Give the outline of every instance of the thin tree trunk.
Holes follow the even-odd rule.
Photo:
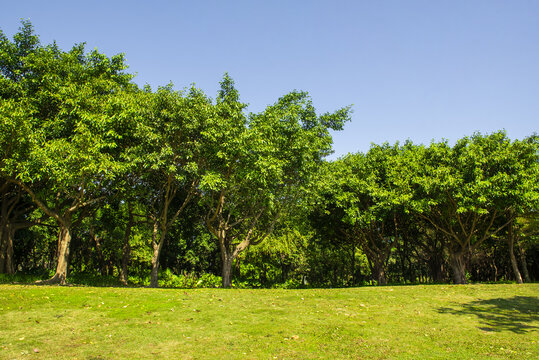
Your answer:
[[[150,283],[150,287],[154,288],[158,288],[158,277],[160,262],[159,263],[160,256],[165,240],[166,233],[165,229],[161,229],[161,232],[159,232],[159,225],[157,221],[153,223],[154,225],[152,236],[152,244],[153,252],[151,262],[152,266]],[[158,236],[160,241],[158,243],[157,241]]]
[[[351,257],[351,273],[352,285],[355,285],[357,280],[356,277],[355,264],[356,266],[355,251],[355,246],[352,246]]]
[[[524,277],[525,282],[530,283],[531,281],[527,266],[526,256],[525,252],[522,247],[518,244],[520,259]]]
[[[0,273],[6,273],[6,269],[7,255],[6,251],[7,249],[7,240],[6,227],[3,223],[0,223]]]
[[[494,258],[492,262],[492,267],[494,270],[494,276],[493,281],[496,282],[497,282],[498,273],[498,269],[496,265]]]
[[[406,283],[407,278],[406,273],[405,259],[404,248],[404,244],[399,244],[401,243],[397,240],[396,239],[395,243],[397,250],[398,255],[401,274],[403,283]]]
[[[10,274],[14,274],[15,270],[13,259],[13,245],[14,229],[6,223],[5,225],[0,227],[0,273]]]
[[[15,272],[15,268],[13,258],[14,253],[13,244],[15,229],[8,226],[7,232],[6,251],[6,256],[5,263],[4,268],[5,266],[5,272],[8,274],[14,274]]]
[[[122,250],[122,257],[120,271],[120,276],[119,280],[123,285],[127,285],[128,275],[128,268],[131,252],[130,242],[131,230],[134,222],[134,218],[131,206],[128,206],[129,216],[124,235],[124,240]]]
[[[9,187],[5,182],[0,185],[0,206],[1,204],[0,211],[0,273],[7,273],[7,250],[8,246],[7,242],[8,234],[7,235],[8,229],[8,215],[9,203],[10,201],[7,196]]]
[[[15,229],[12,225],[13,218],[11,218],[15,206],[19,200],[19,196],[9,196],[9,187],[5,185],[1,187],[4,191],[0,195],[1,208],[0,211],[0,273],[12,274],[14,273],[13,254],[13,240]]]
[[[515,278],[518,284],[522,284],[523,282],[514,253],[514,241],[513,226],[513,222],[509,223],[507,240],[508,244],[508,247],[511,263]]]
[[[107,275],[107,270],[102,250],[102,246],[99,238],[97,234],[96,235],[92,226],[90,226],[90,236],[93,241],[95,245],[96,254],[99,270],[100,275],[103,276]]]
[[[235,273],[237,277],[241,275],[241,261],[240,257],[236,256],[233,255],[232,264],[232,269],[234,269],[230,272],[233,278]]]

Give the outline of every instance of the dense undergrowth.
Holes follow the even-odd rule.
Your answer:
[[[204,274],[200,275],[187,273],[176,275],[167,269],[159,274],[159,287],[163,288],[178,289],[217,288],[222,287],[222,281],[221,277],[211,274]],[[67,279],[68,286],[114,287],[150,287],[150,276],[141,277],[133,276],[129,276],[127,284],[120,282],[117,276],[107,275],[100,275],[85,273],[78,273],[70,275]],[[377,285],[375,281],[365,282],[351,286],[315,286],[292,279],[283,283],[279,283],[269,286],[265,286],[257,282],[241,281],[233,280],[232,284],[232,288],[241,289],[262,289],[266,288],[281,289],[301,289],[324,288],[342,288],[362,286],[370,286]],[[8,284],[31,285],[50,278],[52,272],[44,271],[29,272],[31,273],[0,274],[0,284]],[[409,282],[405,283],[392,283],[386,284],[390,286],[421,285],[441,285],[444,283],[430,283]],[[507,280],[494,282],[478,282],[475,284],[512,284],[516,281]]]

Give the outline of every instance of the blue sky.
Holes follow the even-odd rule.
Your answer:
[[[523,138],[539,130],[539,0],[502,1],[428,1],[274,1],[133,1],[24,1],[5,2],[0,13],[0,29],[10,37],[17,31],[21,18],[31,20],[43,44],[55,41],[66,50],[76,43],[86,42],[88,50],[95,48],[110,56],[123,51],[137,84],[150,84],[153,88],[173,82],[179,90],[193,83],[214,98],[223,73],[228,72],[235,80],[243,101],[249,103],[249,111],[259,111],[293,89],[309,91],[316,108],[322,113],[353,103],[353,118],[343,131],[334,135],[334,158],[350,152],[367,151],[371,143],[394,142],[409,139],[418,144],[446,138],[451,142],[477,131],[484,133],[505,129],[511,138]]]

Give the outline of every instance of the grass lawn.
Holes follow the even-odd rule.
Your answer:
[[[515,284],[454,286],[445,285],[369,287],[346,289],[266,290],[108,288],[0,285],[0,359],[303,359],[539,359],[539,284],[516,285]]]

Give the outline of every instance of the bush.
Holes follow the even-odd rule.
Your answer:
[[[0,274],[0,284],[31,284],[37,282],[35,281],[44,280],[49,278],[54,274],[50,272],[45,270],[34,270],[36,271],[31,271],[23,273],[7,274]]]
[[[216,276],[210,273],[205,273],[200,276],[196,274],[192,273],[184,273],[177,275],[172,273],[171,269],[167,269],[160,273],[159,282],[159,286],[167,288],[203,288],[220,287],[222,282],[221,277]]]
[[[119,280],[116,276],[92,274],[93,273],[77,272],[79,273],[70,274],[67,278],[67,282],[71,284],[80,285],[100,287],[118,286],[122,286]]]

